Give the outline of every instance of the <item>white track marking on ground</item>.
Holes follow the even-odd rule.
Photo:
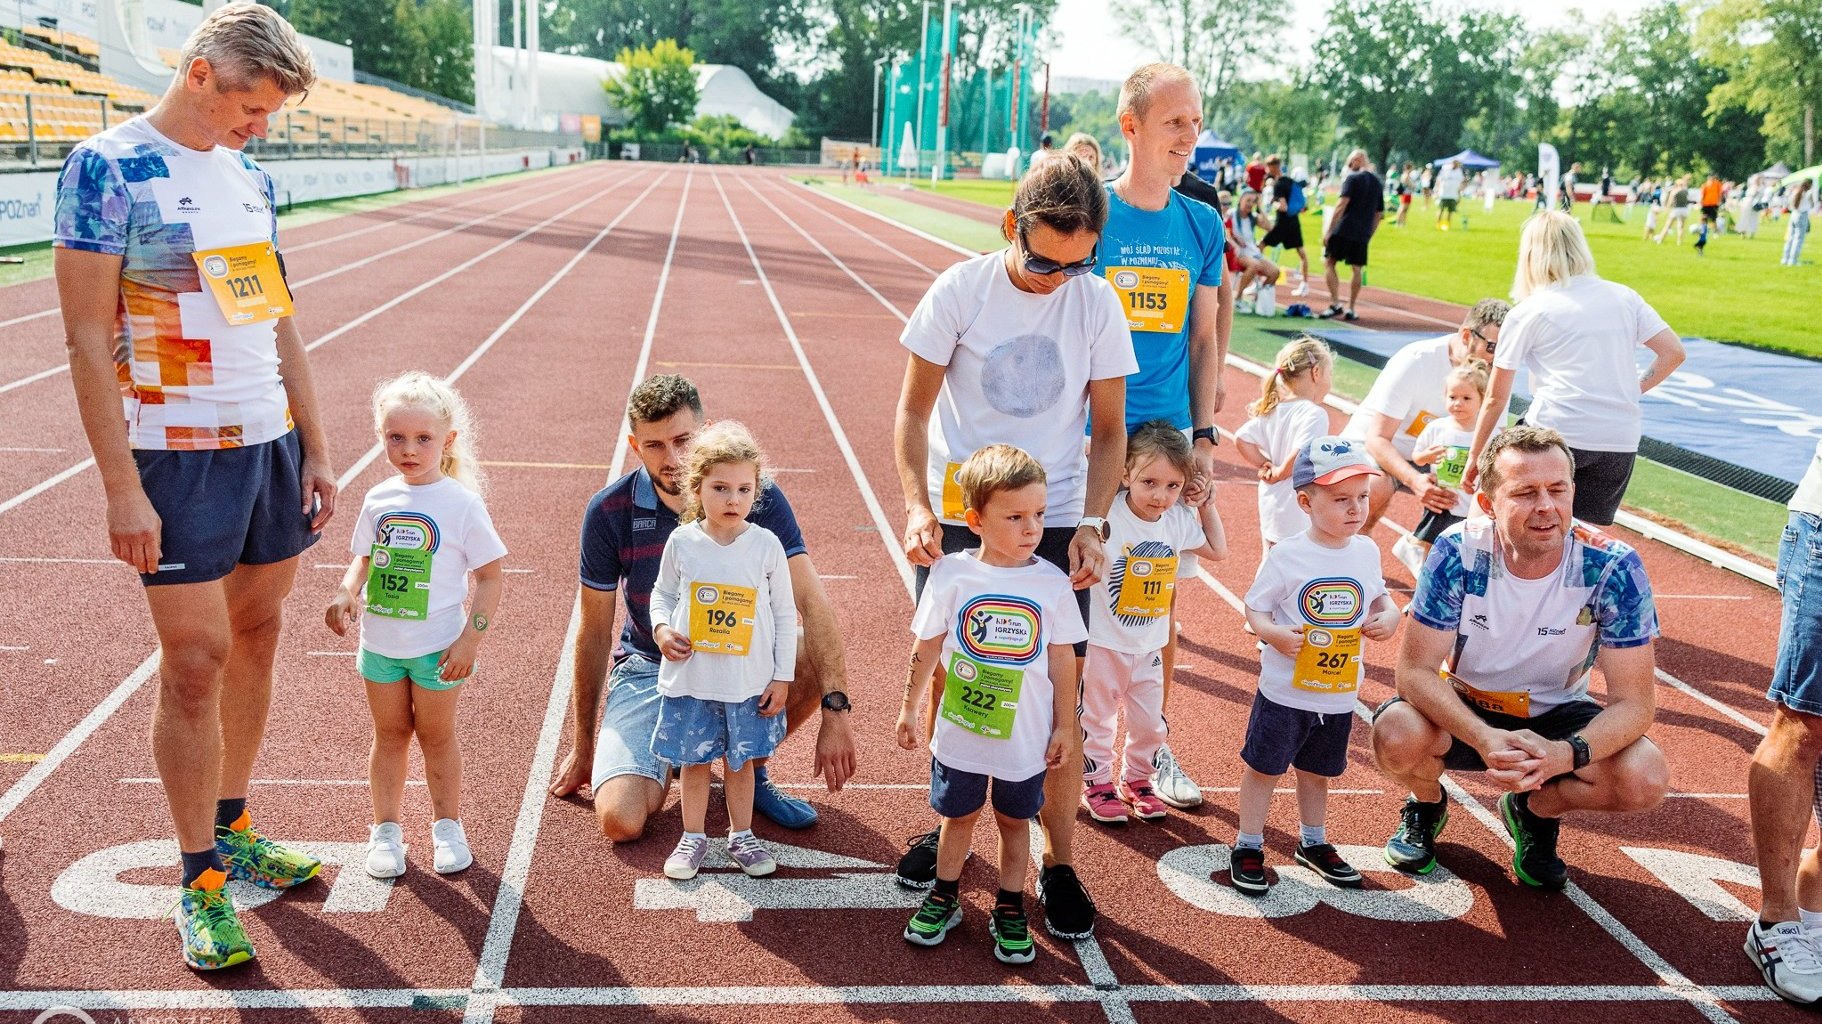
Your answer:
[[[53,366],[0,386],[0,395],[8,392],[66,372],[68,368],[67,363]]]
[[[1763,737],[1767,732],[1767,726],[1747,715],[1674,676],[1660,667],[1655,669],[1656,677],[1666,684],[1718,712],[1733,721]]]
[[[918,229],[880,213],[873,211],[804,183],[792,180],[792,184],[808,193],[838,204],[863,215],[886,224],[898,230],[969,258],[980,255],[980,253]]]
[[[60,765],[96,731],[155,674],[160,652],[156,648],[48,752],[45,758],[0,795],[0,823],[4,820],[58,769]],[[666,171],[657,178],[581,251],[549,280],[497,330],[478,346],[446,379],[454,381],[512,324],[522,317],[531,304],[573,268],[583,254],[590,250],[671,172]],[[345,491],[354,477],[379,454],[380,447],[377,443],[361,460],[338,480],[338,488]],[[571,210],[605,195],[626,182],[624,180],[598,192]],[[570,212],[566,211],[549,219],[553,220]],[[2,513],[9,506],[0,506]]]
[[[8,556],[0,558],[0,563],[29,564],[72,564],[95,565],[121,565],[124,569],[126,564],[114,558],[79,558],[45,557]]]
[[[820,381],[805,352],[788,315],[784,309],[721,183],[719,175],[710,175],[754,268],[760,283],[810,386],[826,422],[857,486],[882,541],[899,572],[908,595],[912,590],[913,570],[901,547],[896,542],[897,534],[891,527],[875,493],[863,470]]]
[[[250,786],[332,787],[368,787],[371,783],[366,779],[251,779]],[[162,786],[162,780],[155,777],[129,777],[118,780],[121,785],[153,785]],[[404,783],[408,786],[426,786],[428,782],[421,780],[409,779]]]
[[[316,657],[356,657],[359,653],[355,651],[327,651],[313,650],[306,652],[307,656]]]
[[[550,783],[568,714],[575,641],[582,623],[579,592],[564,635],[562,653],[553,676],[551,691],[493,907],[465,1007],[464,1024],[492,1024],[495,1015],[537,845]],[[628,390],[644,379],[693,180],[693,170],[687,170],[667,249],[655,290],[640,349]],[[617,442],[606,482],[610,483],[622,474],[628,448]],[[616,437],[630,436],[630,423],[624,414]]]
[[[629,183],[637,175],[628,175],[472,258],[429,279],[306,344],[305,351],[311,352],[429,289],[483,261],[534,233]],[[0,504],[0,515],[94,465],[92,456]]]
[[[742,177],[741,184],[755,197],[844,273],[903,323],[908,321],[908,315],[880,293],[843,261],[837,257],[793,219],[777,207],[771,200],[754,188],[750,181]]]
[[[940,272],[848,222],[832,215],[820,205],[812,203],[795,190],[789,188],[783,184],[775,184],[776,190],[782,194],[789,194],[802,206],[843,227],[891,255],[933,277]]]
[[[63,448],[41,447],[0,447],[0,452],[9,453],[61,453],[67,450]]]
[[[1701,600],[1748,601],[1756,599],[1747,595],[1693,594],[1675,594],[1653,593],[1654,600],[1667,600],[1678,599]]]

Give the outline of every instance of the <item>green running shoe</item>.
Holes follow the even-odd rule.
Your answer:
[[[183,942],[184,960],[191,968],[201,971],[216,970],[252,961],[256,953],[239,920],[230,895],[221,887],[227,878],[212,871],[204,874],[216,874],[216,885],[211,888],[183,888],[180,900],[173,911],[173,917]]]
[[[925,946],[934,946],[941,943],[948,932],[961,922],[962,913],[957,897],[931,892],[924,900],[905,928],[903,936],[909,942]]]
[[[217,853],[226,866],[229,879],[249,881],[263,888],[284,890],[314,878],[321,870],[321,861],[300,852],[270,841],[251,828],[235,829],[217,826],[215,844]]]
[[[1436,866],[1435,843],[1448,821],[1447,795],[1435,803],[1420,802],[1413,796],[1408,796],[1401,810],[1401,825],[1387,841],[1384,848],[1384,856],[1387,863],[1399,871],[1414,874],[1429,874]]]
[[[1001,962],[1016,965],[1029,964],[1035,957],[1035,945],[1030,934],[1028,918],[1020,907],[995,906],[988,925],[994,941],[994,957]]]
[[[1525,885],[1546,890],[1562,890],[1567,883],[1567,868],[1556,852],[1560,823],[1557,819],[1541,817],[1529,811],[1527,794],[1506,793],[1499,799],[1498,806],[1505,826],[1514,843],[1513,867],[1516,875]]]

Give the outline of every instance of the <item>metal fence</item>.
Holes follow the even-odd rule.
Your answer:
[[[70,149],[84,139],[136,114],[137,109],[118,106],[101,96],[0,90],[0,163],[31,167],[60,165]]]

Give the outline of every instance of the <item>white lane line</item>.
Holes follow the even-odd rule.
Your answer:
[[[55,365],[46,369],[19,379],[0,385],[0,395],[8,392],[66,372],[68,368],[67,364]]]
[[[504,867],[465,1007],[464,1024],[492,1024],[501,996],[502,986],[542,824],[548,788],[567,721],[574,664],[574,646],[581,625],[580,596],[578,592],[565,633],[561,656],[554,672],[551,690]],[[645,377],[693,178],[693,168],[687,173],[628,392]],[[617,444],[606,480],[610,483],[622,474],[627,447]],[[630,435],[630,423],[624,414],[617,437]]]
[[[4,821],[15,809],[53,774],[61,764],[95,732],[155,674],[160,652],[155,649],[47,753],[46,757],[0,795],[0,822]],[[621,213],[524,304],[446,378],[452,381],[473,364],[478,355],[491,347],[505,329],[522,317],[530,305],[573,268],[582,256],[599,244],[600,240],[649,194],[671,172],[667,171],[656,179]],[[379,454],[380,446],[376,443],[361,460],[338,480],[338,489],[345,490],[354,477]],[[617,189],[624,181],[593,194],[585,203]],[[550,220],[567,214],[568,209]]]
[[[1655,673],[1659,680],[1761,736],[1767,734],[1767,727],[1751,717],[1670,674],[1662,668],[1656,668]]]
[[[316,657],[357,657],[359,652],[351,651],[327,651],[313,650],[306,652],[307,656]]]
[[[783,184],[775,184],[775,188],[785,194],[791,194],[800,205],[841,226],[891,255],[923,271],[932,278],[941,272],[919,261],[903,251],[864,231],[849,222],[831,214],[820,205],[811,203],[799,193],[793,191]]]
[[[63,448],[41,447],[10,447],[0,447],[0,452],[9,453],[61,453],[67,450]]]
[[[109,558],[74,558],[52,557],[0,556],[0,563],[23,564],[71,564],[94,565],[119,565],[126,569],[126,564],[117,559]]]
[[[1745,595],[1693,594],[1675,594],[1653,593],[1654,600],[1684,599],[1699,600],[1750,601],[1756,598]]]
[[[865,208],[828,192],[791,179],[792,184],[808,193],[835,203],[921,239],[969,258],[977,256],[981,253],[920,230],[890,217]]]
[[[500,251],[629,183],[637,175],[629,175],[600,190],[455,267],[449,269],[319,337],[305,346],[306,352],[311,352],[450,278],[491,257]],[[0,504],[0,515],[95,465],[92,456]]]
[[[30,650],[29,646],[21,645],[0,645],[0,651],[11,652],[24,652]]]
[[[781,210],[753,186],[750,181],[743,178],[741,184],[796,232],[903,323],[908,321],[908,315],[874,288],[795,221]]]
[[[835,413],[819,378],[811,364],[788,315],[782,305],[720,180],[720,175],[710,174],[754,268],[759,281],[782,328],[866,505],[879,536],[898,569],[907,594],[912,593],[914,573],[901,547],[895,543],[896,533],[888,523],[883,509]],[[875,294],[883,304],[887,301]]]
[[[251,779],[250,784],[256,786],[327,787],[368,787],[369,781],[365,779]],[[128,777],[118,780],[121,785],[162,785],[162,781],[155,777]],[[427,786],[427,781],[407,779],[405,785],[410,786]]]

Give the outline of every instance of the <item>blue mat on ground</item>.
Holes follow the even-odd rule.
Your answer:
[[[1786,501],[1812,459],[1822,432],[1822,413],[1812,411],[1822,379],[1822,364],[1798,357],[1695,338],[1683,338],[1689,358],[1669,379],[1644,397],[1642,453],[1653,459],[1774,501]],[[1323,324],[1306,329],[1354,358],[1382,367],[1389,356],[1410,342],[1437,337],[1435,332],[1393,332]],[[1522,371],[1515,385],[1515,396],[1529,398],[1528,383]],[[1651,354],[1641,349],[1641,369]]]

